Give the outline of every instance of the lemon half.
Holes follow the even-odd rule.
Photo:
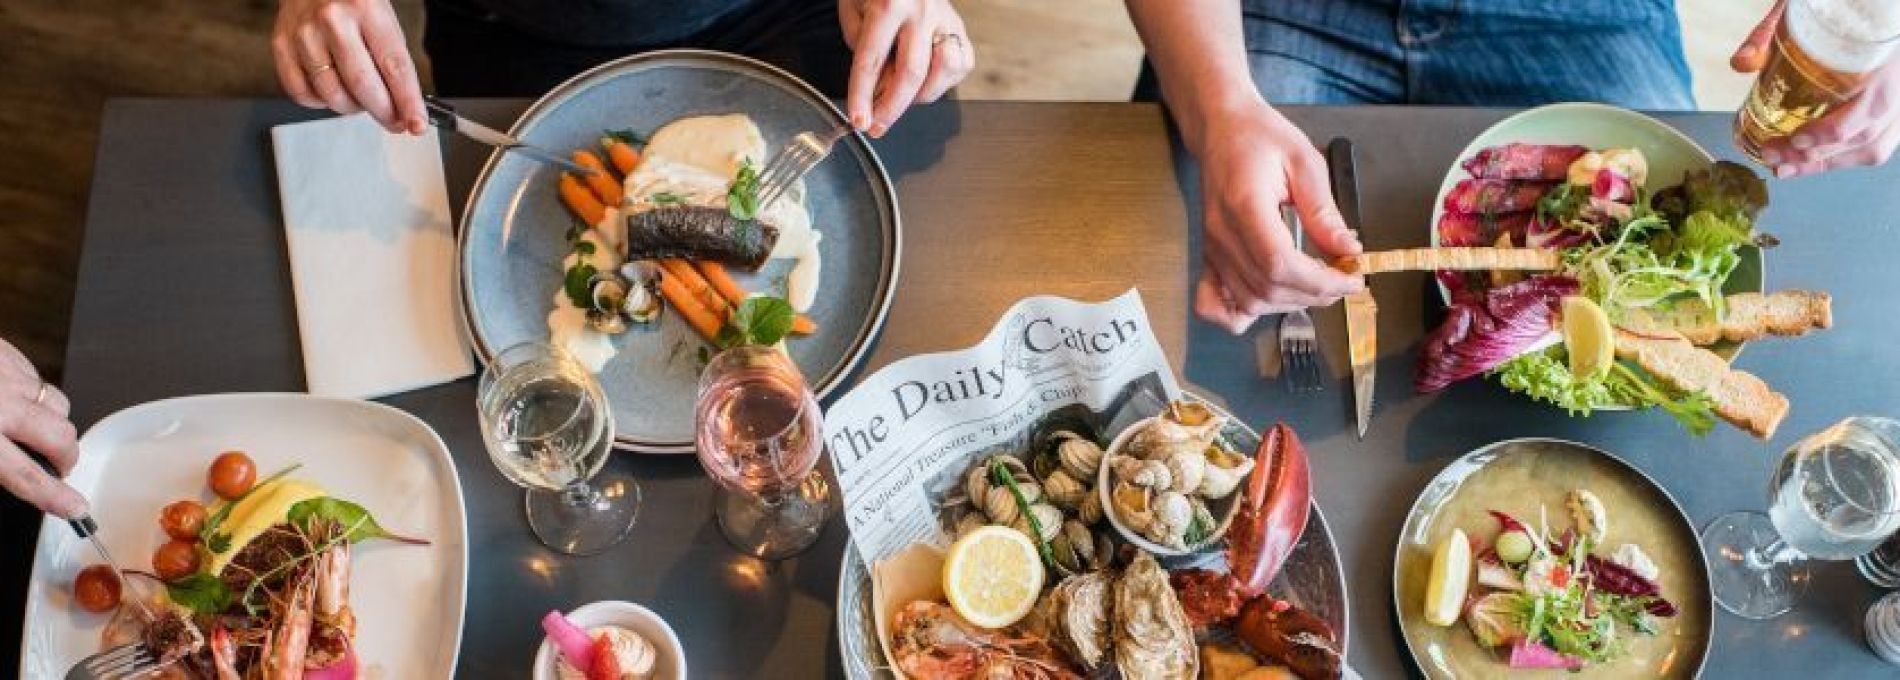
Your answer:
[[[1608,373],[1614,360],[1614,330],[1605,311],[1589,298],[1581,296],[1565,296],[1561,301],[1563,339],[1569,359],[1569,366],[1573,375],[1580,378],[1600,378]]]
[[[1045,579],[1045,572],[1036,548],[1024,534],[1008,527],[992,525],[976,529],[954,543],[945,562],[943,577],[944,592],[953,609],[971,623],[984,628],[1001,628],[1016,623],[1029,613],[1038,598]]]

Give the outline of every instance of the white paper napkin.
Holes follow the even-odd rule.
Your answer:
[[[453,380],[471,374],[473,367],[455,283],[455,246],[437,137],[433,128],[421,136],[389,134],[364,114],[273,127],[272,134],[308,392],[328,396],[372,398]]]

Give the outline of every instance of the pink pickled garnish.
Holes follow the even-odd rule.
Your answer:
[[[1583,666],[1581,659],[1559,653],[1541,644],[1520,638],[1511,648],[1508,665],[1513,668],[1536,668],[1577,670]]]
[[[346,649],[344,656],[337,661],[325,667],[314,669],[306,669],[303,674],[304,680],[356,680],[358,664],[353,649]]]
[[[593,664],[593,650],[594,642],[583,629],[569,620],[560,611],[550,611],[541,621],[544,631],[564,660],[584,675],[589,672]]]

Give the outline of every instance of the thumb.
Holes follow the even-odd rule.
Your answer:
[[[1360,253],[1362,248],[1356,233],[1345,224],[1335,201],[1322,160],[1315,153],[1300,162],[1290,181],[1290,193],[1296,210],[1300,217],[1299,223],[1306,236],[1311,239],[1319,252],[1332,258]]]
[[[1785,9],[1785,0],[1778,0],[1764,17],[1746,37],[1731,57],[1730,64],[1732,69],[1741,73],[1751,73],[1759,71],[1764,67],[1772,45],[1773,38]]]

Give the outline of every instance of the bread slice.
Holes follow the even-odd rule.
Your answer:
[[[1557,251],[1537,248],[1445,247],[1408,249],[1364,253],[1339,259],[1334,262],[1335,267],[1349,274],[1370,274],[1403,271],[1467,270],[1510,270],[1549,271],[1558,269],[1562,263]]]
[[[1716,415],[1761,439],[1769,439],[1790,410],[1788,397],[1773,390],[1757,376],[1731,368],[1726,360],[1710,351],[1695,346],[1680,335],[1639,335],[1619,328],[1616,337],[1616,353],[1619,358],[1633,361],[1666,385],[1681,391],[1705,393],[1712,402]]]
[[[1627,316],[1624,325],[1639,334],[1652,335],[1673,331],[1681,334],[1694,345],[1709,345],[1721,340],[1743,342],[1767,335],[1800,336],[1814,329],[1826,329],[1832,326],[1831,297],[1827,292],[1788,290],[1769,294],[1745,293],[1725,296],[1726,316],[1718,320],[1710,307],[1700,299],[1681,300],[1666,310],[1636,310]]]

